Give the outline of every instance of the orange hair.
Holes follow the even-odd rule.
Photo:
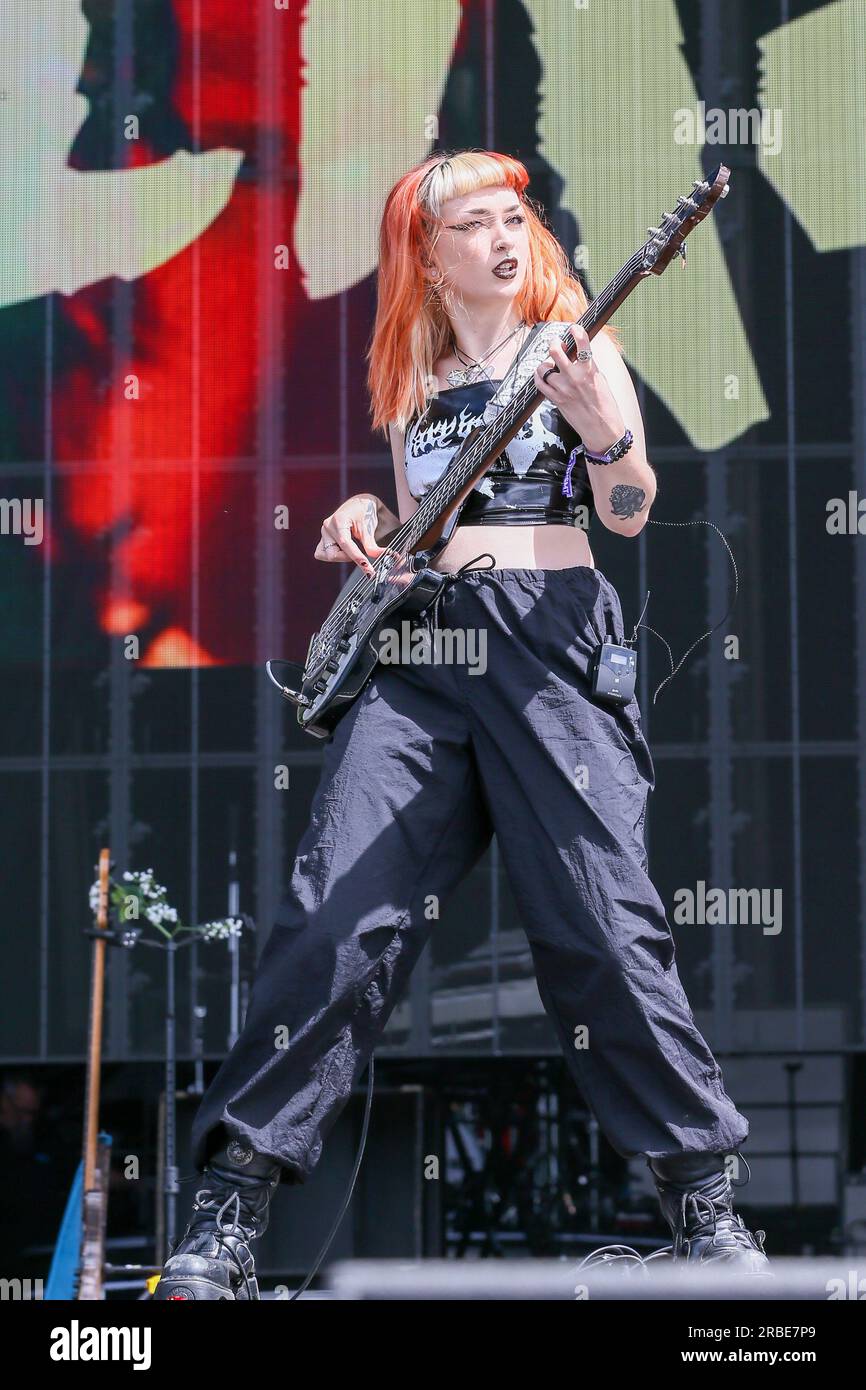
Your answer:
[[[387,435],[390,421],[403,430],[413,415],[427,408],[434,365],[452,344],[452,328],[440,299],[423,273],[423,263],[430,260],[439,232],[441,205],[449,199],[488,187],[508,186],[519,196],[527,221],[530,264],[515,305],[528,323],[579,320],[589,304],[581,283],[573,274],[564,251],[543,220],[543,208],[525,195],[530,175],[519,160],[492,151],[469,149],[452,153],[438,152],[412,168],[397,181],[386,198],[379,231],[378,300],[373,334],[367,356],[372,427]],[[607,326],[603,330],[621,350],[616,333]]]

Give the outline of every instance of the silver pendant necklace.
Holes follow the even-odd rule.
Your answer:
[[[491,379],[482,365],[486,360],[501,349],[518,332],[527,325],[522,321],[499,343],[495,345],[480,359],[476,360],[469,359],[455,344],[455,354],[465,365],[463,370],[455,369],[446,375],[446,380],[454,388],[471,384],[480,379]]]

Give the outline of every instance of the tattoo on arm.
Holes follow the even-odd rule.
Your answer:
[[[378,522],[378,511],[377,504],[372,500],[367,500],[364,518],[364,528],[370,539],[375,540],[375,534]]]
[[[639,487],[625,484],[617,484],[612,490],[610,496],[610,503],[613,514],[622,519],[629,519],[642,509],[646,495],[644,490]]]

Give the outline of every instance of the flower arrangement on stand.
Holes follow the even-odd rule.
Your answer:
[[[180,922],[177,911],[168,901],[167,889],[155,881],[153,870],[123,871],[121,883],[111,879],[109,890],[109,911],[118,925],[117,943],[130,948],[140,939],[145,924],[151,924],[168,942],[185,933],[206,941],[223,940],[241,936],[245,923],[242,918],[229,916],[194,926],[187,926]],[[96,880],[91,887],[89,897],[91,910],[96,914],[99,900],[99,884]]]
[[[165,1110],[164,1155],[165,1238],[169,1248],[176,1234],[176,1198],[179,1191],[179,1177],[176,1162],[176,1071],[177,1061],[175,956],[179,950],[196,942],[226,941],[230,951],[232,988],[235,995],[238,977],[240,937],[245,927],[255,930],[253,920],[246,915],[221,918],[195,925],[181,923],[177,910],[169,902],[167,888],[156,881],[153,869],[124,871],[119,882],[109,877],[108,898],[108,929],[86,933],[106,937],[110,944],[131,949],[138,945],[164,950],[166,956],[165,1053]],[[99,907],[99,882],[97,878],[89,890],[89,905],[96,919]],[[152,926],[158,935],[155,940],[145,934],[146,926]]]

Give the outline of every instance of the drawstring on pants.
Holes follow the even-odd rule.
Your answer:
[[[491,563],[487,565],[478,567],[482,570],[488,570],[495,567],[496,557],[490,552],[482,552],[481,554],[466,562],[455,572],[446,575],[432,602],[424,612],[431,614],[431,632],[437,629],[439,622],[439,604],[445,592],[467,569],[485,556],[489,557]]]

